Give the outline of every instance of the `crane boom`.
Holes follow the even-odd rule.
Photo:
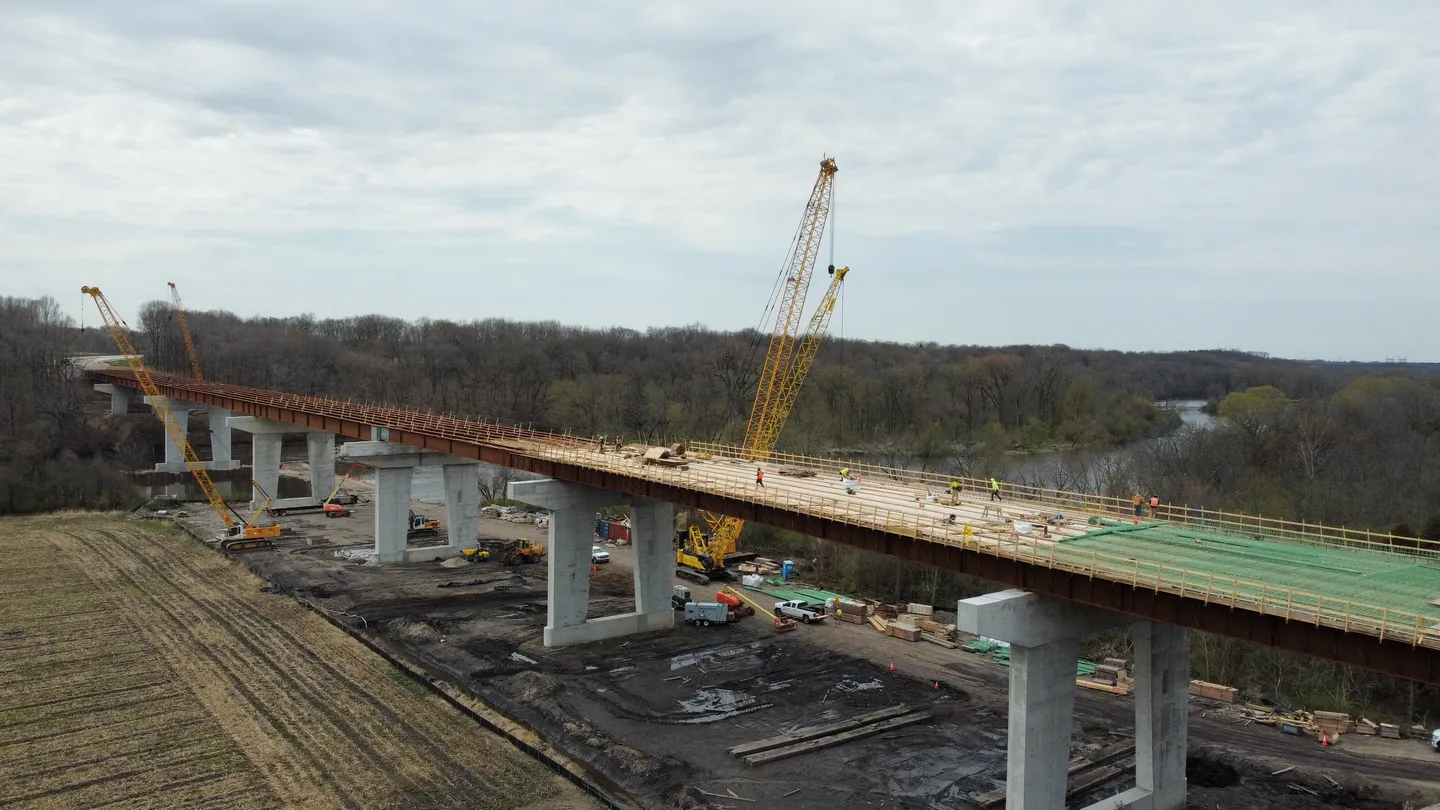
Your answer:
[[[791,366],[809,285],[818,255],[832,200],[833,179],[838,170],[835,160],[827,157],[820,163],[820,171],[810,196],[785,270],[775,325],[760,376],[743,447],[748,460],[765,460],[773,450],[779,432],[770,414],[786,384],[785,374]]]
[[[816,357],[840,294],[844,279],[849,271],[848,266],[833,270],[832,280],[820,304],[812,315],[809,324],[796,352],[792,365],[785,377],[785,385],[768,415],[770,423],[763,429],[778,437],[798,398],[800,390]]]
[[[197,380],[203,380],[198,354],[193,341],[187,318],[180,295],[174,282],[166,282],[171,289],[172,307],[178,320],[191,367],[193,376]]]
[[[181,449],[184,460],[212,507],[224,524],[228,535],[251,539],[278,536],[280,528],[278,524],[254,526],[254,516],[243,522],[220,494],[189,442],[187,436],[126,333],[122,320],[98,287],[82,286],[82,293],[90,295],[94,299],[105,326],[161,421],[172,443]]]
[[[812,317],[803,338],[798,336],[807,294],[833,200],[834,175],[839,171],[834,159],[827,157],[820,163],[820,172],[810,196],[781,283],[780,303],[741,453],[749,461],[765,461],[773,452],[824,335],[848,267],[836,270],[824,299]],[[708,558],[711,567],[722,570],[725,554],[734,552],[744,524],[742,519],[701,511],[701,517],[712,531],[707,541],[699,531],[690,531],[690,559]],[[677,558],[683,560],[686,552],[683,548]]]

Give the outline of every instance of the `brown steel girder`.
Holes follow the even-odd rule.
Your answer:
[[[388,427],[388,441],[539,474],[551,478],[728,515],[1006,585],[1148,619],[1248,641],[1428,683],[1440,684],[1440,650],[1251,611],[1035,564],[761,504],[743,501],[651,480],[528,455],[516,449],[439,437]],[[362,440],[372,439],[371,425],[274,405],[267,405],[157,380],[161,392],[166,396]],[[92,372],[92,376],[117,385],[139,387],[130,375]]]

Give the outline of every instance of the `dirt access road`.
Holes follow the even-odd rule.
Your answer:
[[[572,648],[545,649],[541,639],[546,609],[546,567],[477,563],[448,569],[436,563],[374,567],[335,557],[335,548],[370,526],[293,515],[276,549],[238,557],[277,591],[321,604],[394,653],[533,730],[588,767],[589,777],[634,807],[668,810],[726,806],[821,810],[848,808],[954,810],[1004,783],[1007,670],[954,650],[893,640],[856,625],[815,626],[776,636],[759,620],[721,628],[689,628]],[[1403,759],[1314,746],[1265,728],[1238,726],[1193,705],[1191,795],[1196,807],[1399,810],[1406,799],[1440,800],[1440,765],[1422,757]],[[728,746],[900,703],[930,713],[930,721],[803,756],[752,767],[725,753]],[[1092,753],[1133,735],[1133,700],[1081,691],[1073,747],[1075,754]],[[626,611],[632,590],[629,549],[621,548],[592,576],[591,617]],[[1097,801],[1134,783],[1123,775],[1076,799]],[[749,798],[752,804],[708,796],[698,791]],[[1268,774],[1292,763],[1300,766],[1277,779]]]
[[[173,529],[112,516],[75,513],[0,521],[0,807],[51,808],[93,807],[514,808],[572,810],[599,806],[576,788],[294,601],[261,593],[262,583],[239,566]]]

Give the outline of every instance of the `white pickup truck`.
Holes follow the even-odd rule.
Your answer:
[[[812,604],[802,600],[789,600],[774,603],[774,612],[776,616],[784,616],[797,619],[803,623],[809,623],[824,620],[828,615],[824,606]]]

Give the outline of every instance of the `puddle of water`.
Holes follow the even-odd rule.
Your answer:
[[[697,716],[679,720],[680,723],[693,724],[714,722],[765,708],[772,704],[758,703],[755,698],[742,692],[720,688],[698,689],[689,699],[677,701],[683,713]]]
[[[862,682],[847,678],[837,683],[834,688],[838,691],[845,692],[870,691],[884,688],[884,684],[877,679]]]
[[[762,663],[754,653],[762,646],[761,642],[754,642],[743,645],[708,649],[674,656],[669,659],[669,667],[671,671],[699,665],[721,670],[729,670],[754,667]]]

